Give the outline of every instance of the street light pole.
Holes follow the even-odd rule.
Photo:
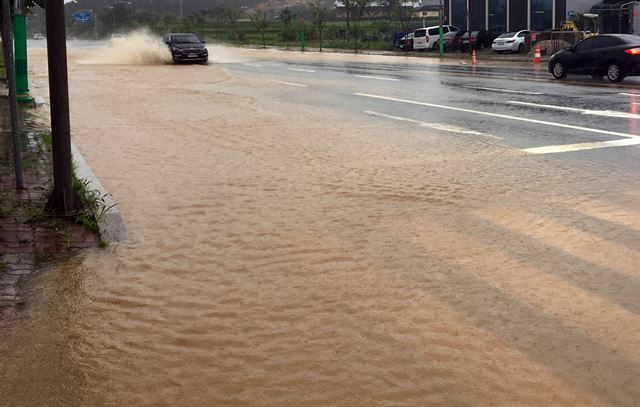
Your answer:
[[[467,0],[467,27],[469,38],[469,52],[471,56],[473,53],[473,49],[471,41],[472,34],[471,19],[471,0]]]
[[[116,32],[117,28],[116,17],[115,7],[113,6],[104,6],[104,8],[110,9],[112,10],[113,22],[113,32]]]

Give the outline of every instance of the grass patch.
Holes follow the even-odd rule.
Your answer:
[[[71,249],[73,241],[71,232],[67,224],[61,221],[57,220],[53,220],[49,225],[54,231],[57,234],[64,240],[67,250]]]
[[[105,215],[116,204],[108,205],[107,200],[108,194],[103,195],[96,189],[92,189],[88,180],[74,177],[74,188],[81,202],[82,207],[76,217],[76,222],[99,234],[100,230],[100,225]]]
[[[41,134],[42,139],[45,144],[49,147],[53,146],[52,145],[52,136],[51,131],[46,131]]]
[[[50,262],[54,260],[56,258],[53,254],[46,251],[40,249],[36,247],[37,248],[33,248],[32,253],[34,264],[35,266],[39,266]]]
[[[16,206],[15,201],[11,199],[8,192],[4,190],[0,190],[0,218],[8,217],[14,210]]]

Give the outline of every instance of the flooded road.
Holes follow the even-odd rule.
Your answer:
[[[163,405],[169,406],[400,405],[635,406],[640,399],[640,184],[637,145],[553,154],[528,154],[522,149],[561,144],[597,143],[613,139],[635,140],[639,118],[617,118],[559,112],[534,113],[501,103],[513,100],[460,86],[501,87],[495,83],[451,82],[458,77],[434,71],[417,83],[374,79],[380,72],[323,72],[308,60],[286,63],[287,54],[215,49],[210,66],[130,65],[97,63],[86,49],[71,49],[70,75],[73,140],[117,203],[126,223],[130,241],[53,267],[23,287],[27,304],[0,334],[0,404],[8,406]],[[631,112],[637,99],[611,96],[638,90],[568,85],[561,92],[596,95],[576,108]],[[44,50],[33,49],[30,63],[33,94],[47,95]],[[477,111],[574,124],[582,128],[569,128],[484,115]],[[525,95],[540,105],[558,85],[541,83],[543,95]],[[359,64],[378,64],[376,57],[327,56],[318,58],[355,58]],[[433,106],[396,102],[418,99]],[[618,136],[585,130],[606,129]],[[511,82],[515,89],[529,85]],[[271,63],[271,70],[256,69]]]

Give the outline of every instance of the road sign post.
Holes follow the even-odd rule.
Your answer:
[[[97,20],[95,17],[93,10],[86,10],[77,12],[72,15],[74,22],[84,23],[88,23],[93,22],[94,28],[94,37],[98,38],[97,37]]]

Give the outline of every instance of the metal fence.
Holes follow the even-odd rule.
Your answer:
[[[574,45],[578,42],[587,37],[593,35],[591,32],[583,31],[545,31],[537,34],[537,44],[540,45],[542,55],[550,55],[560,50]]]

